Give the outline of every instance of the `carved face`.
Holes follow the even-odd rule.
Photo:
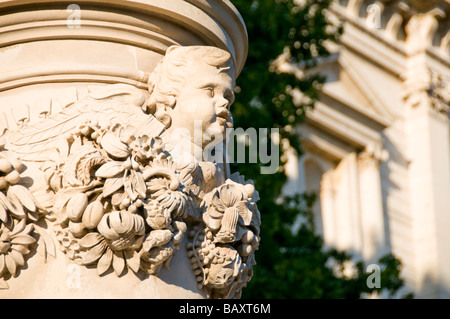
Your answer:
[[[189,132],[192,142],[201,147],[211,146],[221,141],[225,138],[225,129],[232,126],[232,120],[230,110],[230,106],[234,99],[233,86],[234,88],[234,71],[231,69],[221,69],[207,64],[198,59],[190,63],[184,84],[176,99],[176,104],[174,108],[167,110],[172,119],[171,130],[176,130],[183,129]]]

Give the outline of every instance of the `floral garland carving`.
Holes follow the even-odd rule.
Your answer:
[[[127,124],[147,116],[148,123],[155,123],[153,116],[143,113],[140,105],[130,105],[126,112],[131,112],[129,117],[124,116],[126,124],[114,117],[96,121],[100,116],[83,115],[76,118],[75,110],[82,108],[93,110],[99,105],[121,106],[119,98],[101,95],[98,102],[89,100],[79,101],[50,120],[56,128],[48,132],[45,123],[40,123],[15,139],[19,154],[25,154],[27,162],[31,158],[26,153],[27,141],[40,141],[33,144],[33,154],[46,154],[40,169],[48,189],[31,193],[20,174],[24,167],[16,154],[4,149],[5,143],[0,140],[0,289],[8,289],[7,279],[18,275],[34,247],[42,257],[56,256],[56,246],[77,264],[96,268],[99,276],[121,276],[129,271],[149,275],[157,275],[163,267],[169,269],[171,258],[184,244],[199,289],[203,290],[208,298],[239,298],[242,289],[252,277],[252,268],[255,263],[254,254],[259,245],[260,214],[256,206],[258,195],[252,183],[235,173],[226,182],[220,182],[218,165],[210,162],[177,162],[173,160],[158,132],[152,131],[154,125],[141,129]],[[58,246],[54,243],[48,231],[38,223],[42,219],[50,221]],[[116,90],[125,91],[124,86],[119,86]],[[98,107],[108,114],[107,107]],[[65,132],[61,136],[52,131]],[[151,137],[140,132],[157,135]],[[130,90],[131,99],[135,91]]]
[[[189,241],[186,247],[199,288],[205,290],[208,298],[239,298],[242,290],[250,280],[252,276],[252,267],[255,263],[254,253],[259,247],[260,214],[255,204],[259,197],[253,185],[250,181],[245,182],[243,177],[235,172],[225,183],[207,194],[201,203],[201,207],[203,223],[194,227],[188,234]]]
[[[254,186],[235,173],[225,184],[206,192],[209,181],[204,176],[214,178],[215,164],[206,162],[183,164],[175,163],[166,151],[160,138],[150,138],[145,135],[137,135],[119,123],[103,128],[96,123],[85,122],[66,137],[67,144],[59,149],[56,161],[43,163],[42,168],[49,188],[55,193],[55,203],[52,213],[56,219],[56,234],[62,248],[71,259],[80,264],[95,266],[100,276],[112,271],[119,277],[128,269],[150,275],[157,275],[163,266],[168,269],[170,261],[183,239],[187,229],[191,229],[186,247],[199,289],[204,289],[208,297],[215,298],[239,297],[241,290],[251,278],[254,262],[254,251],[258,248],[260,217],[255,203],[258,198]]]
[[[187,218],[189,197],[180,181],[180,174],[170,157],[163,152],[160,138],[150,138],[146,135],[136,135],[130,130],[118,123],[102,128],[96,123],[85,122],[66,137],[67,144],[58,149],[58,159],[53,162],[46,162],[42,166],[48,185],[55,194],[55,204],[52,212],[56,216],[57,237],[69,257],[80,264],[96,266],[99,276],[112,269],[118,277],[127,269],[137,272],[141,271],[148,274],[157,274],[163,264],[168,264],[186,229],[186,225],[182,218]]]
[[[33,230],[40,231],[40,227],[34,224],[44,212],[44,211],[29,190],[24,186],[19,184],[22,179],[20,174],[23,169],[23,164],[14,153],[5,149],[5,140],[0,137],[0,246],[0,289],[9,289],[7,281],[11,277],[16,277],[19,273],[20,268],[25,266],[26,259],[30,253],[30,245],[35,244],[37,240],[32,235]],[[43,248],[44,247],[43,238],[38,238]]]

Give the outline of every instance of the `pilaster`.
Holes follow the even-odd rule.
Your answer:
[[[438,25],[438,18],[442,17],[443,11],[435,10],[425,13],[416,14],[412,17],[406,27],[407,34],[406,47],[408,54],[404,81],[405,121],[407,141],[407,153],[410,161],[409,168],[409,192],[414,233],[416,289],[419,297],[448,297],[450,290],[450,277],[447,266],[450,261],[450,216],[449,212],[450,202],[450,153],[448,105],[449,101],[438,75],[439,70],[434,70],[429,66],[426,48],[430,45],[431,38]]]

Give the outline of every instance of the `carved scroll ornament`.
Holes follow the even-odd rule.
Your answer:
[[[128,271],[157,276],[162,267],[169,269],[170,260],[184,244],[198,285],[211,298],[238,298],[251,277],[255,251],[259,244],[260,214],[255,203],[259,197],[253,185],[237,173],[225,179],[219,164],[179,155],[174,146],[168,142],[175,126],[181,124],[189,130],[194,119],[205,119],[200,110],[215,108],[214,115],[204,130],[214,130],[216,140],[232,122],[228,109],[232,102],[233,70],[228,53],[217,48],[205,47],[171,47],[151,77],[150,92],[143,92],[129,85],[117,84],[92,89],[88,96],[67,106],[61,111],[33,124],[27,124],[14,131],[7,131],[1,144],[0,159],[0,288],[7,289],[9,277],[18,275],[18,269],[24,266],[33,246],[43,257],[55,256],[55,245],[77,264],[96,268],[99,276],[121,276]],[[40,175],[33,176],[33,180],[43,179],[47,188],[31,192],[21,178],[21,174],[26,168],[21,161],[39,164]],[[199,92],[190,100],[183,91],[186,86],[186,68],[198,77],[216,84],[212,87],[199,87]],[[177,112],[197,101],[200,108],[183,122],[177,121]],[[38,226],[37,221],[44,221],[48,228]],[[51,230],[58,243],[52,240]]]

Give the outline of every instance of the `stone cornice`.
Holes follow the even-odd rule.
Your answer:
[[[75,2],[80,9],[80,25],[77,29],[68,27],[67,22],[71,12],[67,7],[69,3],[47,0],[1,0],[0,5],[0,47],[11,47],[17,44],[41,41],[66,40],[95,40],[127,45],[141,49],[151,51],[162,56],[167,48],[172,45],[205,45],[216,46],[231,52],[238,75],[242,69],[246,59],[248,47],[248,41],[245,25],[240,15],[230,1],[180,0],[168,1],[146,0],[109,1],[105,0],[82,0]],[[129,80],[136,81],[136,75],[125,81],[127,71],[123,70],[113,77],[115,82],[129,83]],[[144,69],[140,71],[151,73],[151,69]],[[104,77],[110,75],[104,74],[98,74]],[[3,87],[8,84],[2,81]],[[138,83],[142,77],[138,75]]]
[[[361,0],[350,1],[346,6],[334,2],[330,8],[330,11],[359,30],[368,35],[392,50],[394,50],[402,55],[407,55],[408,51],[405,45],[405,34],[404,25],[409,23],[412,16],[427,15],[433,16],[436,20],[437,25],[435,29],[430,29],[428,36],[429,43],[427,53],[433,58],[448,66],[449,54],[449,42],[450,33],[444,24],[448,24],[447,19],[442,19],[449,15],[450,7],[448,1],[430,1],[427,6],[422,6],[414,3],[419,1],[394,0],[386,1],[374,1],[366,7],[366,12],[362,13],[363,9]],[[380,24],[372,27],[370,19],[370,5],[372,5],[379,9],[374,13],[381,15],[376,22]],[[381,21],[388,21],[382,24]]]

